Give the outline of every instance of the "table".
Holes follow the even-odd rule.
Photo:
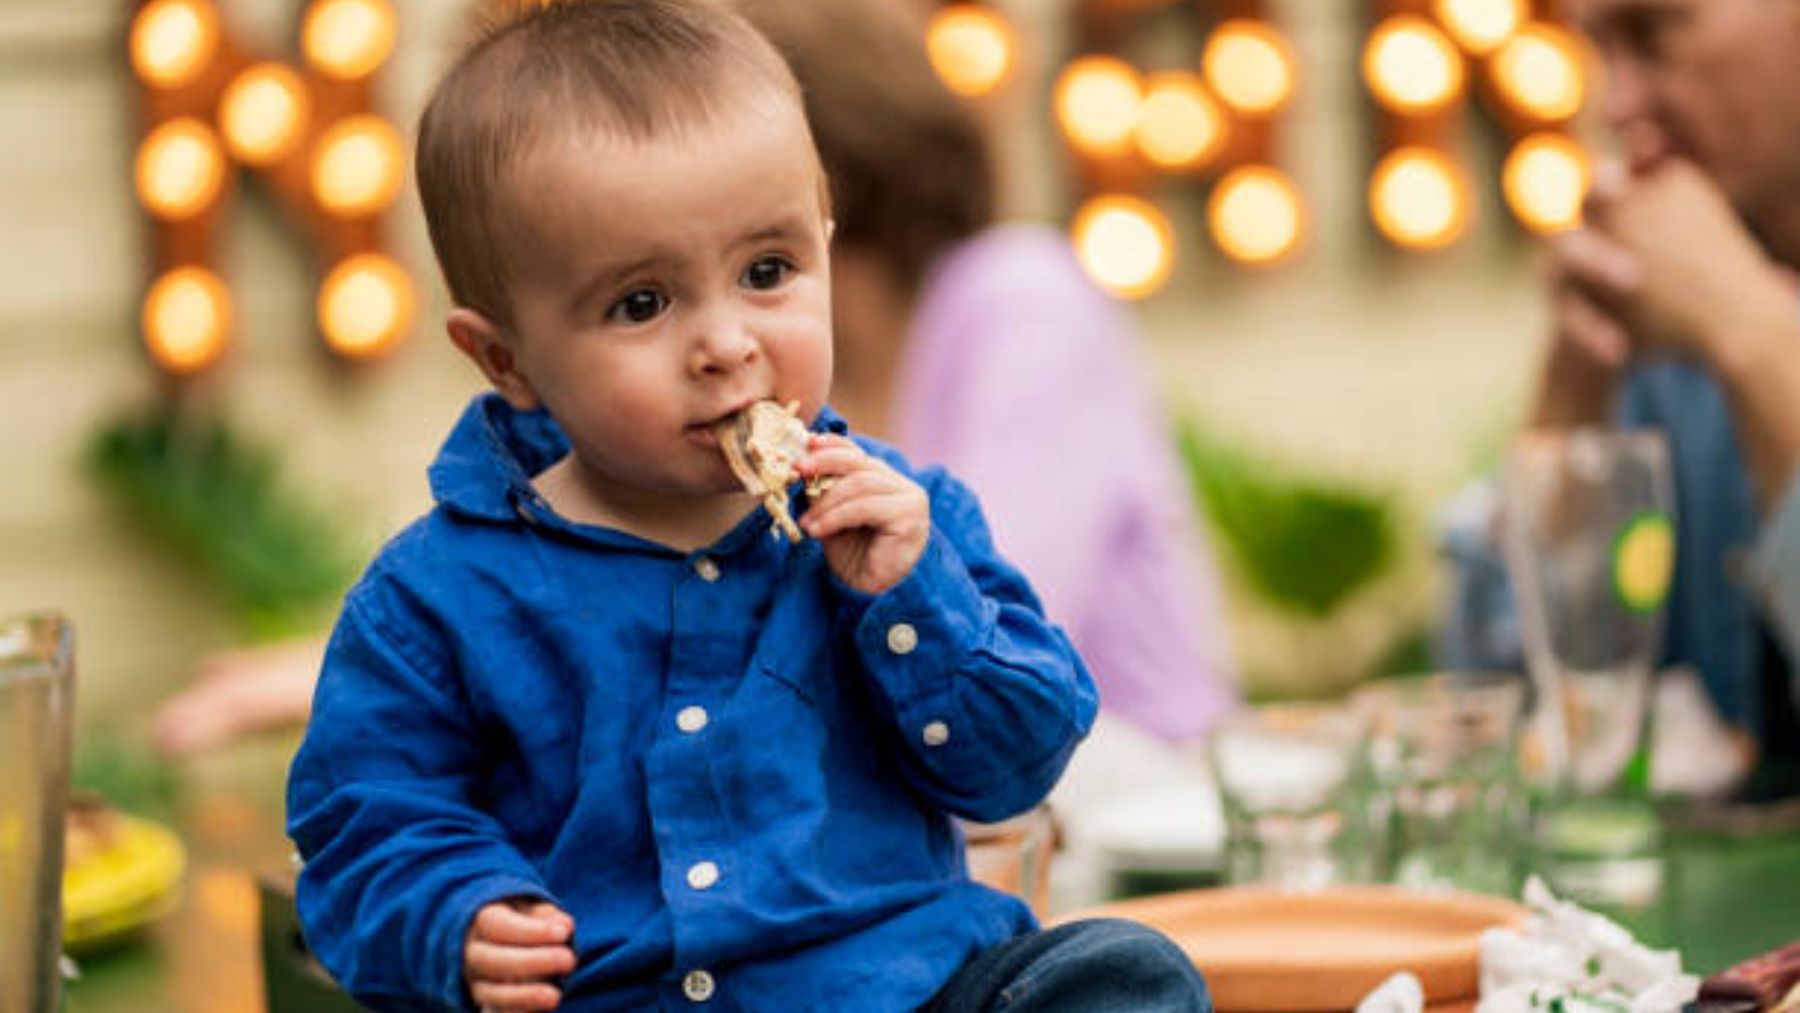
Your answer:
[[[216,853],[192,871],[184,905],[173,917],[150,932],[144,944],[85,962],[83,979],[67,988],[66,1013],[265,1013],[256,881],[249,862],[218,862]],[[1706,974],[1800,937],[1800,831],[1773,829],[1743,836],[1680,829],[1671,834],[1671,878],[1662,904],[1630,920],[1633,931],[1652,945],[1680,947],[1688,970]],[[265,828],[253,831],[260,840],[236,843],[238,856],[266,853],[268,832]],[[201,818],[245,830],[242,814],[212,810]],[[264,875],[282,874],[264,866]],[[216,825],[200,836],[219,833]]]

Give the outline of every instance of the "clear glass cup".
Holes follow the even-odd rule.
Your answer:
[[[1217,780],[1227,826],[1225,877],[1231,883],[1256,883],[1294,891],[1316,890],[1336,883],[1370,880],[1375,871],[1372,825],[1363,802],[1367,790],[1364,717],[1353,709],[1316,704],[1277,704],[1243,709],[1221,718],[1208,736],[1209,757]]]
[[[1026,902],[1038,919],[1048,918],[1050,894],[1049,868],[1056,840],[1055,824],[1048,806],[1041,804],[1026,812],[1004,822],[988,824],[963,821],[961,825],[965,841],[965,855],[971,879],[1017,897]]]
[[[1662,831],[1648,795],[1647,763],[1652,684],[1675,555],[1674,510],[1666,440],[1657,432],[1590,428],[1525,434],[1512,447],[1504,475],[1506,558],[1535,699],[1524,759],[1541,801],[1534,826],[1534,862],[1559,891],[1589,905],[1626,909],[1653,903],[1662,890]]]
[[[0,1013],[51,1013],[59,1008],[62,923],[61,912],[64,835],[70,776],[70,741],[73,700],[72,634],[66,621],[54,615],[35,615],[0,623]]]
[[[1388,880],[1421,889],[1461,889],[1507,896],[1515,895],[1522,884],[1520,842],[1529,816],[1516,762],[1528,688],[1523,677],[1509,673],[1455,673],[1374,682],[1356,691],[1353,703],[1366,714],[1370,729],[1370,764],[1379,800],[1374,804],[1388,820],[1384,865]]]

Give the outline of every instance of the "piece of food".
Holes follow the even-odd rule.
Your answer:
[[[1632,517],[1622,528],[1614,544],[1613,559],[1613,585],[1619,600],[1630,610],[1642,613],[1653,612],[1662,605],[1669,591],[1675,560],[1675,540],[1673,528],[1667,516],[1661,513],[1645,512]]]
[[[753,403],[741,411],[715,425],[714,432],[722,452],[734,475],[749,493],[760,496],[778,531],[797,543],[803,536],[790,515],[788,489],[798,477],[797,464],[806,452],[808,431],[798,414],[798,401],[782,405],[768,399]],[[807,486],[807,495],[815,497],[822,494],[829,482],[816,479]]]
[[[1706,979],[1700,989],[1700,999],[1724,1001],[1736,1000],[1754,1003],[1754,1008],[1770,1013],[1789,1013],[1800,1008],[1800,941],[1796,941],[1737,964]]]

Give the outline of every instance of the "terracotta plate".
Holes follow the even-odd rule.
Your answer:
[[[1471,1001],[1478,992],[1478,937],[1487,927],[1521,925],[1529,913],[1522,905],[1497,897],[1460,893],[1424,893],[1387,886],[1342,886],[1314,893],[1286,893],[1260,888],[1236,887],[1174,893],[1120,902],[1068,916],[1127,918],[1156,927],[1180,944],[1206,978],[1218,1013],[1326,1013],[1352,1010],[1361,998],[1395,971],[1409,970],[1420,978],[1429,1005]]]

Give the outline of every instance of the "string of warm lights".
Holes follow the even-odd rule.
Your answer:
[[[1577,224],[1588,177],[1588,156],[1565,131],[1586,100],[1583,52],[1575,36],[1559,23],[1553,1],[1543,0],[1376,0],[1374,23],[1362,56],[1363,79],[1380,117],[1381,142],[1367,192],[1370,214],[1378,233],[1400,249],[1431,250],[1452,245],[1470,230],[1474,204],[1465,170],[1454,156],[1453,135],[1474,81],[1479,96],[1509,137],[1510,150],[1502,167],[1502,195],[1513,218],[1534,233],[1552,232]]]
[[[349,360],[375,357],[391,348],[410,327],[414,290],[406,271],[383,251],[380,217],[398,195],[404,177],[404,147],[394,126],[371,112],[371,80],[393,51],[398,26],[389,0],[310,0],[300,20],[300,66],[253,58],[227,31],[221,12],[211,0],[136,0],[129,30],[129,55],[140,93],[144,127],[134,163],[137,198],[151,219],[155,271],[142,305],[143,338],[152,360],[168,374],[187,377],[217,364],[231,345],[234,314],[231,293],[217,265],[215,235],[240,168],[254,172],[307,235],[326,267],[317,296],[318,328],[330,350]]]

